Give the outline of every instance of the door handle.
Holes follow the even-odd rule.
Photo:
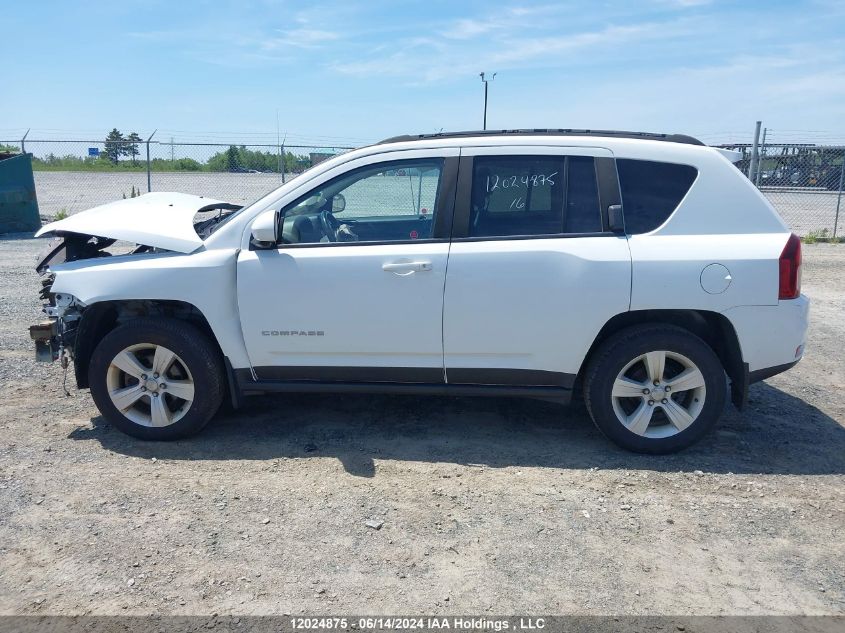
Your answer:
[[[412,274],[416,272],[424,272],[432,270],[432,264],[428,261],[409,261],[401,262],[386,263],[381,266],[384,271],[403,276]]]

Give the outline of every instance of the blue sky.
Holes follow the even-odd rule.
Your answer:
[[[0,140],[33,128],[30,137],[102,137],[111,127],[185,140],[269,140],[275,137],[277,110],[282,131],[291,141],[355,145],[400,133],[481,128],[482,86],[478,72],[498,73],[490,88],[489,127],[591,127],[691,133],[709,141],[748,140],[759,117],[777,141],[809,136],[816,140],[845,142],[845,1],[757,1],[659,0],[574,2],[374,1],[365,2],[264,0],[69,2],[32,0],[6,3],[0,16],[3,98],[0,102]]]

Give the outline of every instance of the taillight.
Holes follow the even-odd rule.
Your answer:
[[[779,258],[779,300],[799,298],[801,287],[801,243],[800,238],[793,233],[789,238]]]

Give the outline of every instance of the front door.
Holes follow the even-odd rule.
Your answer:
[[[442,309],[458,150],[420,151],[390,153],[390,159],[369,157],[337,168],[320,179],[321,183],[285,206],[282,210],[282,238],[274,250],[243,250],[238,260],[238,298],[244,337],[253,370],[259,380],[308,380],[340,382],[443,382]]]

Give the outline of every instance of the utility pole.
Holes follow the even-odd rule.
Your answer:
[[[493,73],[489,80],[485,78],[485,72],[481,72],[479,75],[484,85],[484,101],[483,124],[483,130],[487,130],[487,115],[488,93],[488,83],[494,80],[497,73]]]
[[[759,143],[761,127],[761,121],[757,121],[755,131],[750,162],[749,168],[748,177],[752,182],[756,182],[756,177],[759,161]]]

